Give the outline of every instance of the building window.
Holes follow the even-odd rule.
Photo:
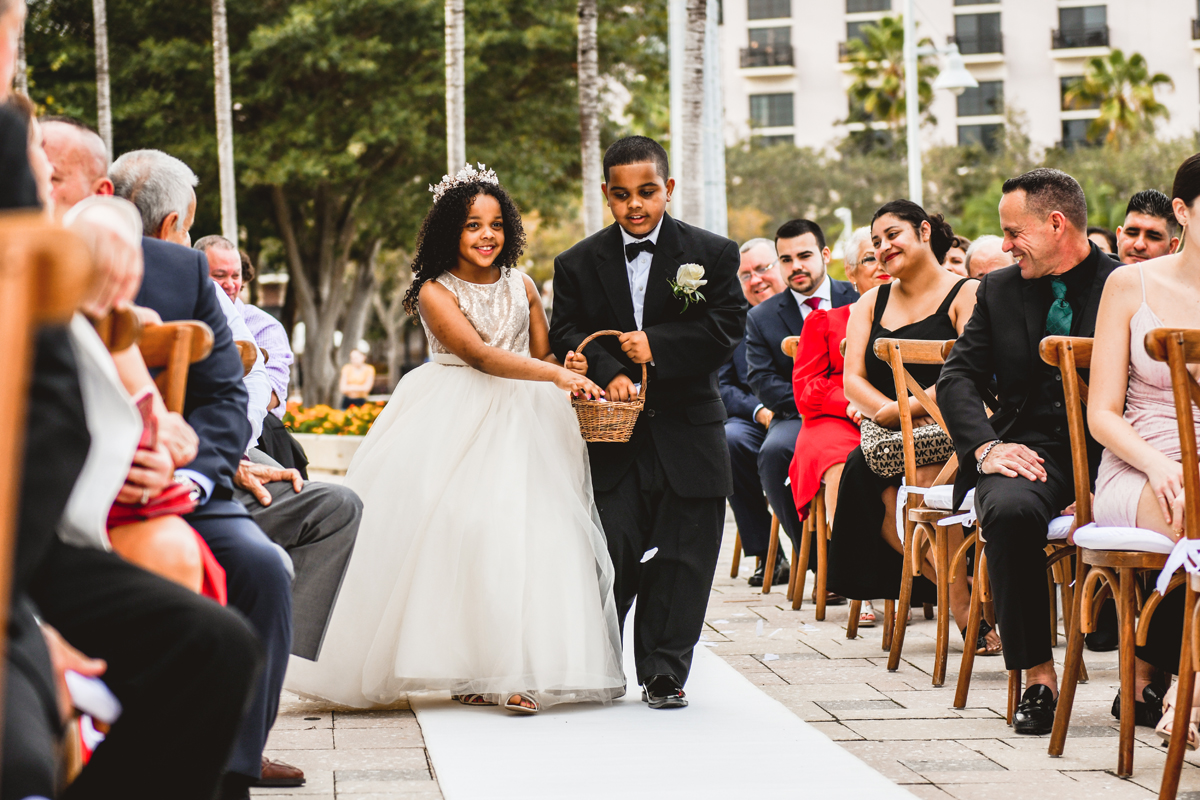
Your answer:
[[[777,27],[773,28],[758,28],[749,30],[749,47],[741,52],[741,68],[788,66],[793,65],[793,50],[790,44],[791,27]]]
[[[988,13],[986,14],[967,14],[957,15],[955,19],[955,40],[961,53],[966,55],[1003,52],[1003,42],[1000,23],[1000,13]]]
[[[1003,146],[1005,129],[1003,124],[971,124],[958,126],[958,146],[980,146],[990,152],[994,152]]]
[[[996,4],[1000,2],[1000,0],[955,0],[954,5],[957,6],[966,6],[988,4]]]
[[[794,125],[793,104],[793,93],[780,93],[778,94],[768,94],[750,95],[750,117],[753,126],[762,128],[781,127],[788,127]]]
[[[748,0],[748,20],[787,18],[791,16],[791,0]]]
[[[1098,143],[1087,134],[1093,121],[1089,119],[1080,119],[1078,120],[1063,120],[1062,125],[1062,148],[1072,149],[1083,146],[1091,146]]]
[[[1054,49],[1063,49],[1089,47],[1107,47],[1109,43],[1109,33],[1107,25],[1107,7],[1103,5],[1066,8],[1059,8],[1059,29],[1053,32],[1052,43]]]
[[[794,145],[794,135],[776,135],[774,136],[758,136],[752,137],[751,141],[753,148],[768,148],[786,144],[789,145]]]
[[[1083,76],[1060,77],[1060,87],[1061,109],[1064,111],[1073,111],[1099,108],[1099,101],[1086,102],[1079,99],[1074,100],[1074,102],[1068,102],[1067,97],[1067,93],[1070,88],[1083,80]]]
[[[892,11],[892,6],[891,0],[846,0],[846,9],[847,13],[860,13],[869,12]]]
[[[957,116],[962,117],[998,115],[1004,114],[1003,81],[982,81],[977,88],[966,88],[957,100]]]
[[[878,22],[873,20],[868,21],[858,21],[848,22],[846,28],[847,32],[846,37],[846,43],[856,40],[866,43],[867,39],[863,29],[869,26],[878,26]]]

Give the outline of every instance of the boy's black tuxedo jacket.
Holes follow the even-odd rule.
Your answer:
[[[629,444],[591,443],[589,447],[595,489],[602,491],[613,488],[633,463],[640,448],[654,444],[672,489],[682,497],[716,497],[732,495],[732,477],[723,423],[727,414],[718,389],[717,373],[742,338],[747,306],[737,278],[740,256],[735,242],[664,215],[649,274],[642,321],[653,355],[644,408]],[[550,335],[552,349],[560,361],[594,331],[610,329],[624,332],[637,330],[620,228],[614,224],[575,245],[555,259],[554,281],[555,297]],[[624,357],[616,337],[601,337],[586,348],[590,377],[603,389],[620,372],[640,383],[642,369]],[[706,299],[684,310],[684,301],[675,297],[668,282],[675,278],[678,267],[689,262],[703,265],[707,282],[700,290]]]

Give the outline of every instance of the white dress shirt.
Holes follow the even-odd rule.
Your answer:
[[[798,305],[803,319],[806,319],[813,309],[806,303],[811,297],[816,297],[820,299],[819,309],[824,310],[830,310],[832,307],[831,296],[831,281],[827,274],[815,291],[807,296],[789,288]]]
[[[637,254],[633,261],[626,260],[626,265],[630,288],[635,322],[638,330],[643,330],[643,315],[646,287],[648,283],[653,254],[644,251]],[[659,223],[646,237],[639,239],[629,234],[625,229],[621,227],[622,246],[635,243],[646,241],[656,244],[662,223],[661,218]]]

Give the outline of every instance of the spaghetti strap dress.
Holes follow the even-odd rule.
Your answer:
[[[835,514],[828,554],[828,590],[858,600],[893,599],[899,597],[903,557],[883,539],[881,531],[886,510],[881,495],[887,487],[898,487],[903,477],[882,478],[870,469],[860,447],[855,447],[847,457],[839,490],[839,498],[853,498],[853,502],[839,502]],[[865,369],[871,385],[891,400],[897,400],[891,368],[874,354],[874,344],[880,337],[937,341],[957,338],[957,331],[949,315],[949,310],[962,287],[969,279],[962,279],[952,288],[934,314],[894,330],[885,329],[881,323],[893,284],[879,286],[865,359]],[[908,371],[924,389],[937,383],[941,365],[912,365]],[[913,605],[935,601],[936,585],[918,575],[913,582]]]

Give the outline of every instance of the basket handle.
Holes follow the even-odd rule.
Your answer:
[[[614,330],[602,330],[594,333],[589,336],[576,348],[576,352],[581,353],[588,344],[598,337],[610,335],[615,336],[621,336],[622,332]],[[642,363],[642,377],[641,388],[638,396],[644,398],[648,385],[648,374],[646,364]]]

